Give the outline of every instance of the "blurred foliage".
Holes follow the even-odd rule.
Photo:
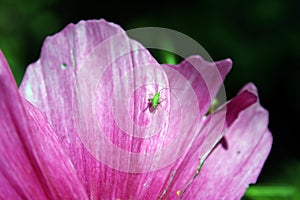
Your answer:
[[[278,173],[274,174],[274,176],[268,178],[268,180],[263,184],[259,184],[253,185],[249,187],[243,199],[246,200],[296,200],[300,199],[300,180],[299,182],[300,174],[300,161],[294,160],[290,160],[286,162],[279,168]]]
[[[124,2],[108,1],[104,4],[98,1],[75,1],[67,0],[63,1],[53,0],[42,1],[36,0],[0,0],[0,48],[4,53],[19,85],[27,65],[38,59],[42,43],[46,36],[56,33],[69,23],[76,23],[82,19],[104,18],[120,25],[126,29],[147,26],[163,27],[173,29],[183,33],[198,41],[209,53],[214,60],[218,60],[229,57],[233,60],[233,68],[225,82],[226,90],[229,98],[233,97],[243,85],[249,82],[254,82],[258,88],[262,105],[268,109],[270,114],[270,129],[274,137],[274,145],[259,180],[259,184],[248,191],[245,199],[266,199],[270,197],[255,197],[257,191],[269,191],[266,185],[283,189],[289,188],[300,187],[299,161],[298,121],[297,115],[300,111],[299,106],[300,98],[298,90],[298,82],[300,50],[299,1],[285,0],[262,0],[243,2],[236,0],[219,1],[215,0],[205,1],[148,1]],[[164,52],[162,62],[174,62],[179,61],[178,57],[174,57],[168,52]],[[154,51],[158,59],[160,54]]]
[[[29,58],[38,57],[42,42],[47,35],[55,33],[60,24],[57,15],[51,9],[58,2],[55,0],[49,0],[45,1],[33,0],[24,1],[20,0],[8,0],[10,1],[0,0],[0,48],[3,52],[10,66],[18,84],[21,82],[25,70],[25,66],[32,62]]]

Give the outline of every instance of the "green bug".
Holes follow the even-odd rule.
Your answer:
[[[160,92],[164,89],[168,89],[166,88],[162,88],[162,89],[155,93],[153,97],[148,99],[149,106],[151,106],[150,108],[156,109],[159,104],[164,100],[166,99],[161,100],[160,95],[161,95]]]

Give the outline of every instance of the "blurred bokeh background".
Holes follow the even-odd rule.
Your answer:
[[[215,61],[230,57],[233,61],[233,68],[225,82],[226,89],[228,98],[232,98],[246,82],[253,82],[258,86],[261,104],[269,110],[270,120],[269,128],[273,134],[274,140],[272,151],[264,167],[257,184],[248,190],[244,199],[300,199],[300,158],[299,153],[300,145],[298,125],[299,121],[300,103],[298,77],[300,73],[299,67],[300,49],[300,1],[282,0],[263,0],[243,2],[236,0],[219,1],[215,0],[205,1],[176,1],[166,0],[119,2],[112,0],[103,2],[99,1],[93,1],[49,0],[45,1],[35,0],[0,0],[0,47],[7,59],[11,67],[18,84],[21,82],[26,66],[38,59],[42,43],[46,36],[54,34],[70,23],[76,23],[83,19],[97,19],[102,18],[120,25],[126,30],[138,27],[151,26],[169,28],[184,33],[199,42],[208,52]],[[158,56],[159,61],[164,62],[163,57]]]

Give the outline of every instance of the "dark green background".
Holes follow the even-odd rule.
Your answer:
[[[300,178],[299,141],[299,132],[298,128],[299,122],[299,89],[298,78],[299,74],[300,42],[299,10],[300,6],[299,1],[270,0],[250,1],[246,3],[237,0],[223,1],[184,1],[180,2],[170,1],[153,1],[119,2],[111,0],[105,2],[85,0],[81,2],[68,0],[61,1],[57,0],[40,1],[36,0],[0,0],[0,47],[4,53],[19,84],[27,65],[38,59],[42,43],[46,36],[54,34],[70,23],[75,23],[83,19],[97,19],[102,18],[120,25],[125,29],[147,26],[153,26],[173,29],[183,33],[198,41],[208,52],[214,60],[218,60],[230,57],[234,63],[233,68],[225,82],[226,91],[229,98],[233,97],[240,88],[248,82],[253,82],[257,85],[262,105],[269,110],[270,120],[269,127],[273,134],[274,142],[272,150],[256,186],[258,193],[249,191],[247,198],[254,199],[276,199],[294,199],[299,198]],[[268,192],[268,187],[257,187],[260,186],[276,186],[273,197],[262,192]]]

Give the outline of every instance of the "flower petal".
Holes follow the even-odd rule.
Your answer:
[[[155,142],[150,140],[148,145],[142,145],[143,139],[137,137],[138,129],[131,130],[132,127],[124,123],[125,119],[131,122],[136,118],[118,117],[120,113],[127,114],[127,105],[114,107],[114,103],[130,102],[131,97],[126,95],[133,89],[139,89],[134,87],[129,87],[132,80],[145,84],[145,78],[162,80],[165,78],[162,69],[157,76],[156,70],[152,70],[153,75],[147,74],[147,70],[138,71],[143,64],[145,69],[160,67],[150,53],[139,44],[129,39],[121,28],[104,20],[81,22],[76,25],[70,25],[61,32],[45,41],[40,60],[28,68],[20,89],[21,94],[39,109],[47,117],[57,134],[64,149],[70,157],[81,179],[84,180],[88,195],[106,199],[119,198],[144,197],[150,184],[154,184],[152,177],[157,178],[154,173],[139,175],[128,173],[127,170],[139,171],[141,169],[153,166],[157,163],[152,163],[150,159],[156,159],[153,155],[145,162],[135,153],[141,154],[145,151],[152,151],[161,146],[164,141]],[[144,109],[147,104],[148,95],[144,92],[132,98],[139,107]],[[157,185],[154,189],[158,193],[161,185]],[[161,120],[163,128],[167,121]],[[138,112],[134,111],[132,116],[137,116]],[[126,126],[122,130],[120,122]],[[127,127],[132,131],[123,131]],[[127,132],[135,134],[127,136]],[[131,154],[122,155],[129,152],[134,152]],[[108,143],[106,138],[111,139]],[[123,151],[114,152],[119,149]],[[139,191],[138,196],[135,191]],[[121,89],[117,90],[120,85]]]
[[[210,134],[215,134],[211,131],[207,132],[207,136],[200,135],[196,142],[196,147],[201,144],[199,149],[192,148],[177,171],[183,171],[183,173],[178,173],[179,177],[174,176],[174,184],[169,194],[171,198],[176,198],[178,190],[187,199],[222,199],[240,199],[244,193],[249,184],[255,182],[266,159],[271,149],[272,139],[270,132],[267,128],[268,120],[268,113],[259,104],[256,94],[252,92],[255,86],[250,84],[243,89],[236,97],[227,104],[227,113],[225,114],[221,111],[225,108],[212,115],[222,115],[227,119],[223,129],[225,136],[215,149],[210,154],[204,163],[199,174],[195,177],[201,156],[201,148]],[[221,124],[213,124],[218,120],[214,120],[212,124],[206,123],[203,128],[204,131],[208,125],[215,128]]]
[[[196,95],[198,100],[198,104],[200,112],[200,117],[204,116],[220,88],[223,83],[224,78],[230,70],[232,66],[232,61],[229,59],[222,60],[217,62],[208,62],[199,56],[192,56],[177,65],[163,65],[166,67],[170,67],[178,72],[188,81]],[[169,76],[168,78],[170,79],[173,78]],[[189,100],[189,97],[185,98]],[[174,76],[173,73],[171,75]]]
[[[171,114],[163,115],[164,111],[172,111],[169,92],[162,91],[160,85],[168,87],[168,78],[161,68],[148,52],[138,43],[129,39],[121,28],[103,20],[82,22],[76,25],[70,25],[60,33],[47,39],[44,44],[40,60],[29,67],[21,86],[20,91],[22,95],[38,108],[42,112],[53,127],[62,146],[69,156],[79,176],[84,182],[89,197],[97,197],[105,199],[121,198],[126,199],[134,198],[138,199],[162,197],[174,186],[172,179],[182,175],[185,169],[190,169],[189,177],[193,176],[198,164],[197,162],[187,165],[176,172],[176,167],[181,161],[155,172],[142,173],[138,174],[131,172],[140,172],[144,169],[151,169],[160,163],[162,155],[170,155],[181,150],[181,145],[175,146],[165,154],[157,156],[153,154],[150,160],[142,155],[164,147],[169,140],[179,135],[172,131],[166,131],[170,121],[172,130],[181,125],[176,110]],[[191,57],[188,62],[183,62],[180,67],[176,68],[191,85],[199,102],[199,112],[192,121],[197,125],[201,124],[202,117],[206,112],[217,92],[225,76],[231,67],[231,61],[227,60],[215,63],[208,63],[197,57]],[[222,135],[221,125],[219,131],[210,132],[208,128],[204,129],[206,134],[201,134],[193,148],[197,148],[201,144],[205,144],[203,150],[199,152],[192,161],[198,161],[199,155],[209,153]],[[147,89],[155,93],[160,90],[165,99],[158,110],[145,109],[149,96]],[[154,116],[160,120],[156,120],[148,131],[149,122]],[[233,115],[232,119],[227,121],[228,126],[237,120]],[[157,137],[152,137],[151,133],[156,131],[162,134]],[[146,86],[137,84],[146,82]],[[197,67],[191,71],[191,66]],[[225,117],[224,113],[218,117]],[[185,132],[190,131],[187,127]],[[196,127],[193,134],[198,130]],[[135,126],[133,122],[139,125]],[[151,131],[153,127],[155,131]]]
[[[1,115],[0,128],[1,132],[0,139],[0,180],[1,184],[0,191],[0,195],[1,199],[30,199],[33,197],[39,199],[87,199],[85,192],[77,177],[74,169],[69,160],[61,148],[53,131],[39,112],[27,102],[20,97],[18,90],[8,66],[1,51],[0,52],[0,96],[1,104],[0,111]]]

